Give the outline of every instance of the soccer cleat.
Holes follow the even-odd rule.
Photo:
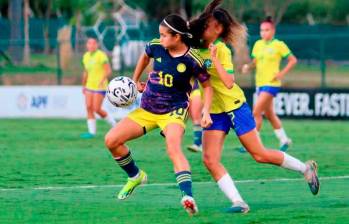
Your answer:
[[[229,208],[225,210],[228,213],[248,213],[250,210],[249,206],[244,202],[237,202],[235,203]]]
[[[280,144],[280,149],[279,147],[280,151],[285,152],[286,152],[292,143],[292,140],[291,139],[287,139],[287,141],[283,143]]]
[[[318,167],[317,163],[315,161],[309,160],[311,161],[307,161],[306,164],[307,168],[304,174],[304,176],[306,180],[313,195],[317,195],[320,187],[320,184],[317,173]]]
[[[247,151],[245,147],[244,146],[240,146],[242,147],[238,148],[238,151],[241,153],[246,153]]]
[[[85,139],[91,139],[95,137],[95,135],[88,132],[86,133],[82,133],[80,136],[80,138]]]
[[[128,178],[128,180],[127,182],[118,194],[118,196],[117,196],[119,200],[124,200],[128,198],[132,193],[136,187],[147,182],[147,174],[143,171],[141,169],[137,178]]]
[[[183,207],[187,212],[190,216],[194,215],[198,213],[198,209],[194,199],[193,197],[187,195],[183,196],[183,197],[181,201],[181,203]]]
[[[202,152],[202,146],[201,146],[194,144],[189,146],[186,148],[190,151],[195,152]]]

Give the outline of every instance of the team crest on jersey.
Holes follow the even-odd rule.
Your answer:
[[[266,49],[267,53],[272,54],[274,53],[274,49],[272,48],[268,48]]]
[[[159,58],[156,58],[156,61],[160,63],[161,63],[162,60],[160,56]]]
[[[204,62],[204,64],[206,68],[210,68],[212,65],[212,61],[210,59],[206,59]]]
[[[186,71],[186,67],[185,64],[181,63],[180,62],[177,66],[177,71],[181,73],[182,73]]]

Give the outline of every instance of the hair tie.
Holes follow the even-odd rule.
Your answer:
[[[172,30],[180,34],[185,35],[189,38],[191,38],[189,39],[193,38],[193,35],[191,33],[187,32],[182,32],[178,30],[169,24],[166,20],[165,18],[163,21],[166,25],[167,26]],[[187,23],[188,25],[188,22]]]

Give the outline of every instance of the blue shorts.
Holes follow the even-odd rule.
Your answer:
[[[232,127],[234,130],[237,136],[240,136],[252,130],[256,127],[256,124],[250,108],[247,103],[243,103],[241,107],[232,111],[216,114],[211,114],[211,118],[213,122],[213,124],[208,128],[204,128],[204,130],[219,130],[224,131],[227,135]]]
[[[259,86],[261,87],[257,87],[256,90],[258,96],[261,92],[266,92],[270,94],[274,97],[277,95],[281,88],[280,87],[270,86]]]
[[[84,89],[89,92],[94,93],[100,94],[104,96],[106,95],[106,90],[96,90],[86,89],[88,88]]]

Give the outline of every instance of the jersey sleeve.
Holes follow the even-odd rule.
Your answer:
[[[109,60],[107,56],[104,52],[101,51],[101,53],[99,57],[100,63],[104,65],[105,64],[109,63]]]
[[[159,39],[153,39],[153,40],[147,43],[145,48],[145,52],[149,57],[154,58],[154,54],[156,46],[160,45],[160,43]]]
[[[86,71],[86,65],[85,67],[86,63],[86,53],[85,53],[82,58],[81,60],[81,64],[84,70],[85,69]]]
[[[208,80],[209,80],[210,76],[207,71],[206,67],[202,64],[200,64],[196,62],[194,62],[193,65],[193,74],[196,79],[201,83],[203,83]]]
[[[219,46],[217,50],[218,51],[217,54],[218,58],[221,63],[223,67],[227,72],[229,74],[234,74],[234,68],[232,60],[232,54],[230,49],[226,46]]]
[[[280,41],[279,48],[278,46],[280,54],[283,57],[281,58],[285,58],[292,54],[292,53],[286,44],[282,41]]]

